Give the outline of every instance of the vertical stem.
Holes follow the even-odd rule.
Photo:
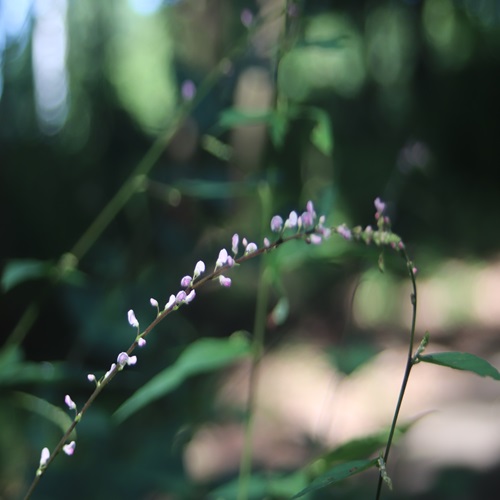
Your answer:
[[[403,250],[403,257],[405,258],[412,283],[412,292],[411,296],[412,310],[412,318],[410,334],[408,356],[402,383],[392,422],[383,458],[385,463],[387,464],[399,414],[412,367],[414,363],[413,358],[413,350],[416,324],[417,304],[417,292],[415,276],[413,269],[413,265],[408,256],[405,250]],[[383,480],[382,474],[379,475],[376,496],[376,500],[380,500],[381,491]]]
[[[258,384],[259,369],[264,349],[267,305],[269,293],[268,278],[266,270],[267,256],[264,254],[260,264],[259,277],[259,281],[256,300],[256,307],[254,325],[254,333],[252,345],[252,355],[249,379],[249,389],[245,415],[244,441],[240,463],[237,500],[247,500],[250,479],[251,475],[253,448],[252,443]],[[262,183],[258,188],[262,209],[262,223],[263,229],[269,219],[271,194],[268,183]]]

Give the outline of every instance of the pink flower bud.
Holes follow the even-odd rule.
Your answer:
[[[137,340],[138,347],[142,347],[146,345],[146,339],[145,339],[142,337]]]
[[[69,395],[66,395],[64,400],[66,404],[70,410],[74,410],[76,409],[76,405]]]
[[[270,246],[270,241],[266,236],[263,241],[264,246],[265,248],[269,248]]]
[[[316,234],[311,234],[309,238],[310,242],[313,244],[317,245],[321,244],[322,240],[322,238],[320,235]]]
[[[176,299],[175,295],[172,294],[169,299],[169,300],[165,306],[165,310],[169,309],[175,305]]]
[[[245,251],[245,255],[255,252],[258,248],[256,244],[252,242],[247,244]]]
[[[110,368],[106,373],[104,376],[104,380],[108,378],[116,367],[116,365],[117,364],[113,363]]]
[[[205,266],[204,262],[200,260],[201,261],[198,261],[195,267],[193,278],[194,279],[195,279],[205,272]]]
[[[283,226],[283,218],[278,215],[276,215],[272,217],[270,225],[271,227],[271,231],[274,232],[280,232]]]
[[[158,305],[158,301],[156,299],[152,298],[150,298],[150,302],[151,306],[156,307],[157,309]]]
[[[70,443],[63,446],[63,450],[66,455],[71,456],[73,455],[74,451],[75,451],[76,445],[75,441],[70,442]]]
[[[189,303],[195,298],[196,294],[195,290],[191,290],[191,292],[186,296],[185,300],[184,300],[187,305]]]
[[[377,197],[374,202],[375,207],[377,212],[377,214],[381,214],[385,211],[386,205],[379,197]]]
[[[186,288],[187,287],[191,284],[192,280],[191,276],[187,275],[182,278],[180,283],[182,287]]]
[[[178,292],[175,298],[175,302],[177,303],[181,303],[182,302],[186,299],[186,295],[185,291],[182,290]]]
[[[94,374],[88,374],[87,377],[88,381],[91,382],[96,382],[96,378]]]
[[[236,256],[238,252],[239,239],[239,235],[236,233],[235,233],[232,238],[232,249],[233,255],[235,255]]]
[[[220,250],[218,258],[216,262],[216,266],[215,268],[217,269],[225,265],[227,260],[228,256],[227,250],[224,248]]]
[[[219,276],[219,281],[222,286],[226,287],[230,287],[232,282],[231,279],[222,275]]]
[[[134,311],[132,309],[128,311],[128,320],[130,325],[137,328],[139,327],[139,323],[137,319],[136,318]]]
[[[50,452],[48,448],[46,447],[42,449],[40,461],[40,467],[44,466],[48,461],[50,457]]]

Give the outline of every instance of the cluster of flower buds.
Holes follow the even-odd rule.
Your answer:
[[[299,215],[295,211],[291,211],[287,219],[284,222],[282,217],[278,215],[273,216],[270,223],[271,231],[279,233],[281,238],[285,231],[290,229],[306,233],[306,240],[308,243],[319,244],[325,239],[329,238],[331,234],[331,230],[323,225],[326,219],[324,215],[320,216],[317,223],[317,215],[312,201],[308,201],[306,205],[306,211]]]

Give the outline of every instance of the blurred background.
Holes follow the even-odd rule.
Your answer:
[[[80,407],[92,391],[86,374],[102,375],[135,338],[126,313],[133,307],[143,329],[155,316],[149,297],[164,304],[200,258],[211,268],[222,246],[230,249],[233,232],[262,244],[271,215],[302,211],[310,198],[329,224],[374,225],[374,198],[386,199],[395,232],[401,235],[418,269],[419,303],[417,339],[430,330],[429,351],[460,350],[475,353],[500,368],[500,230],[499,137],[500,129],[500,1],[494,0],[287,1],[193,0],[1,0],[0,5],[0,318],[0,498],[20,498],[31,481],[43,447],[54,448],[68,422],[63,395],[70,394]],[[331,446],[388,427],[403,374],[411,315],[410,289],[403,260],[386,252],[384,274],[376,267],[380,251],[334,238],[317,248],[298,243],[282,247],[265,261],[270,274],[266,346],[258,392],[253,466],[263,473],[294,471]],[[125,370],[103,393],[80,423],[75,456],[58,458],[43,478],[33,498],[230,499],[232,494],[209,494],[237,476],[249,366],[247,359],[207,374],[195,375],[119,424],[111,417],[119,406],[154,376],[172,365],[187,345],[207,337],[226,339],[236,331],[253,331],[260,263],[256,259],[232,271],[230,290],[208,283],[189,306],[166,318],[149,337],[136,366]],[[497,382],[438,367],[417,365],[411,377],[401,422],[421,417],[399,441],[388,466],[395,488],[384,499],[497,499],[500,465],[500,390]],[[309,498],[372,498],[375,493],[376,476],[370,473]]]

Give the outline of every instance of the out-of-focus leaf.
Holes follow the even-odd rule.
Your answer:
[[[15,259],[7,261],[1,280],[2,287],[4,291],[8,291],[17,285],[25,281],[36,279],[49,277],[53,268],[53,263],[32,259]]]
[[[238,196],[245,195],[255,191],[255,188],[257,184],[250,181],[244,183],[234,182],[221,182],[199,179],[189,180],[185,179],[175,184],[175,188],[183,195],[192,196],[201,199],[220,199],[231,198]]]
[[[306,494],[323,488],[366,470],[376,465],[378,458],[368,460],[357,460],[344,463],[337,465],[315,479],[310,485],[293,496],[292,499],[299,498]]]
[[[313,129],[311,133],[311,142],[326,156],[331,156],[333,149],[333,134],[329,117],[326,113],[322,112],[317,114],[317,122]]]
[[[185,349],[174,364],[161,372],[143,386],[121,405],[114,415],[117,420],[121,422],[146,405],[164,396],[177,387],[187,378],[193,375],[213,371],[228,365],[236,360],[246,356],[250,353],[250,343],[243,332],[236,332],[227,339],[205,338],[194,342]]]
[[[469,353],[459,352],[443,352],[424,355],[421,355],[417,358],[421,361],[448,367],[455,369],[473,372],[482,377],[490,377],[496,380],[500,380],[500,375],[499,371],[484,359]]]
[[[23,361],[21,351],[16,347],[3,348],[0,354],[0,386],[11,386],[26,383],[41,383],[52,382],[64,378],[65,372],[57,365],[50,363],[43,363],[27,362]]]
[[[389,435],[389,430],[385,430],[380,432],[357,438],[350,440],[327,452],[307,467],[310,475],[316,475],[324,473],[325,470],[333,464],[341,462],[357,460],[361,457],[367,457],[378,451],[385,446]],[[394,437],[394,442],[408,431],[415,423],[419,419],[416,419],[397,427]]]
[[[274,112],[269,110],[253,111],[240,110],[235,108],[230,108],[223,111],[220,115],[218,125],[223,129],[227,129],[240,126],[269,123],[273,118]]]
[[[250,500],[260,500],[271,497],[289,498],[300,488],[304,488],[307,483],[306,475],[302,470],[285,476],[254,474],[250,478],[246,497]],[[208,500],[234,500],[238,499],[239,480],[235,480],[225,484],[209,493]]]
[[[231,157],[232,153],[232,148],[215,137],[210,135],[204,135],[201,140],[203,148],[210,153],[216,157],[224,161],[229,161]]]
[[[278,149],[282,147],[286,133],[288,129],[288,118],[285,114],[281,113],[275,113],[270,120],[270,126],[269,131],[272,143]]]
[[[270,314],[270,316],[274,325],[281,325],[285,322],[288,317],[289,313],[289,306],[290,306],[288,298],[284,296],[280,297],[280,298]]]
[[[68,429],[72,422],[72,419],[64,408],[52,404],[43,399],[34,396],[23,392],[15,392],[15,403],[20,407],[39,415],[53,423],[61,429],[63,433]],[[70,436],[71,439],[76,439],[76,432],[74,429]]]

